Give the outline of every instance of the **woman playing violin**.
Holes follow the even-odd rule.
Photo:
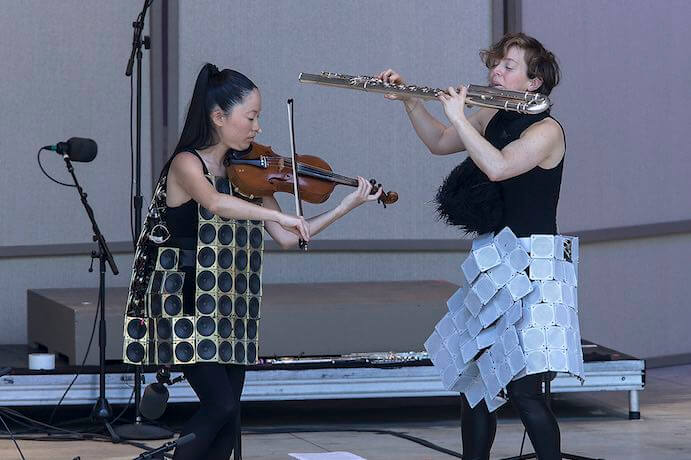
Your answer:
[[[166,199],[166,223],[171,235],[168,245],[174,245],[176,241],[196,241],[198,221],[197,210],[199,206],[224,219],[240,221],[263,221],[267,232],[284,249],[295,247],[300,239],[306,241],[360,205],[377,200],[383,191],[370,194],[372,185],[359,176],[357,189],[348,195],[333,209],[308,219],[284,213],[273,196],[263,197],[260,202],[253,202],[231,194],[221,193],[212,185],[207,176],[227,177],[224,161],[228,155],[247,152],[260,131],[261,96],[257,86],[244,75],[231,69],[218,70],[215,65],[205,64],[198,75],[182,134],[172,157],[164,168],[163,174],[167,174]],[[237,417],[246,368],[242,365],[211,363],[197,363],[184,366],[184,374],[200,400],[199,411],[185,424],[182,434],[195,433],[196,439],[176,450],[174,459],[228,459],[234,447]],[[194,276],[185,277],[185,290],[195,290]],[[184,299],[194,299],[194,293]]]

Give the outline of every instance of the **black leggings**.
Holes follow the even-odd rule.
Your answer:
[[[560,447],[560,433],[556,419],[546,402],[541,385],[547,373],[530,375],[511,382],[507,386],[509,400],[517,411],[532,443],[539,460],[561,460]],[[472,408],[468,405],[466,398],[462,395],[462,409],[461,426],[463,450],[463,458],[467,460],[489,460],[490,449],[493,443],[496,431],[497,420],[495,412],[490,413],[484,401]]]
[[[225,365],[214,363],[199,363],[192,365],[184,366],[183,373],[200,400],[199,410],[186,423],[181,434],[195,433],[195,439],[175,450],[174,459],[178,460],[205,459],[203,460],[229,459],[235,446],[236,428],[240,407],[240,398],[244,384],[245,372],[245,366],[237,365]]]

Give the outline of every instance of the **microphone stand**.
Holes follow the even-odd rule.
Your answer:
[[[141,99],[142,85],[142,45],[146,49],[150,49],[150,37],[146,36],[142,37],[142,33],[144,29],[146,13],[154,0],[144,0],[144,5],[136,20],[132,25],[134,29],[131,53],[127,65],[125,75],[131,78],[136,58],[136,133],[135,156],[135,193],[133,198],[134,216],[134,239],[133,243],[136,250],[137,240],[141,232],[142,210],[143,199],[141,193],[141,115],[142,103]],[[134,397],[135,419],[134,423],[116,426],[117,433],[124,439],[148,440],[172,438],[173,432],[154,425],[143,424],[140,412],[142,373],[142,367],[135,364],[134,379]]]
[[[109,422],[113,414],[109,403],[106,397],[105,370],[106,333],[105,312],[105,284],[106,262],[107,262],[113,275],[118,275],[119,273],[111,252],[96,222],[93,210],[88,203],[86,194],[79,183],[68,155],[64,153],[63,157],[67,168],[73,179],[82,203],[91,222],[93,233],[93,241],[98,242],[98,249],[91,252],[92,266],[88,270],[93,272],[93,260],[99,258],[99,298],[96,312],[99,317],[99,396],[91,412],[92,421],[104,424],[113,441],[117,442],[121,439],[113,429]]]

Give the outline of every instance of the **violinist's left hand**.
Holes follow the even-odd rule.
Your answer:
[[[358,176],[358,185],[357,190],[349,194],[341,200],[341,205],[344,209],[347,212],[367,202],[376,201],[381,195],[384,189],[380,188],[375,194],[370,194],[372,186],[367,180],[362,177]]]
[[[443,93],[438,96],[438,98],[442,104],[445,113],[450,122],[454,123],[462,121],[466,119],[464,111],[467,92],[467,86],[462,85],[458,92],[452,87],[448,87],[448,95]]]

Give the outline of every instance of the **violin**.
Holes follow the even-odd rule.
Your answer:
[[[293,167],[291,158],[282,156],[274,152],[271,147],[252,142],[250,150],[241,157],[228,155],[224,161],[228,178],[236,191],[250,198],[266,196],[270,196],[277,192],[294,193]],[[337,184],[358,187],[358,179],[352,178],[334,173],[328,163],[319,157],[310,155],[296,155],[298,183],[298,192],[300,199],[317,204],[326,202]],[[384,206],[395,203],[398,199],[398,193],[390,191],[382,193],[378,200]],[[376,194],[382,186],[374,179],[369,179],[372,186],[371,194]]]

